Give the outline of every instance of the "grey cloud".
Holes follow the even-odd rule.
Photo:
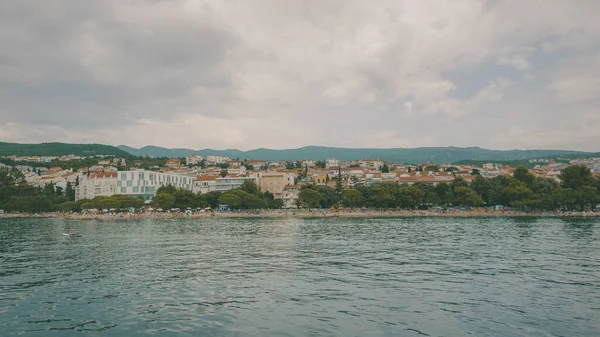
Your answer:
[[[444,3],[404,1],[265,1],[258,4],[245,1],[77,1],[6,1],[0,4],[0,46],[0,130],[2,140],[45,141],[49,140],[96,141],[143,146],[150,142],[160,145],[186,147],[291,147],[311,144],[365,146],[477,145],[498,148],[586,145],[574,135],[579,128],[568,120],[577,117],[593,125],[599,121],[588,116],[598,100],[596,62],[581,62],[600,47],[600,24],[595,15],[600,9],[598,1],[510,2],[467,0]],[[555,132],[559,140],[535,141],[528,134],[543,134]],[[585,140],[600,140],[591,133]]]

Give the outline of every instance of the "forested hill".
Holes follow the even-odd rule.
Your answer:
[[[204,149],[200,150],[182,149],[171,149],[154,146],[148,146],[138,149],[126,146],[119,146],[119,148],[137,156],[149,155],[155,157],[180,157],[196,153],[205,156],[209,154],[222,155],[232,158],[249,159],[261,159],[273,161],[307,159],[322,160],[329,157],[344,160],[378,158],[383,160],[404,163],[412,163],[433,162],[438,164],[455,162],[463,160],[494,160],[498,161],[517,160],[572,154],[585,154],[585,152],[575,151],[549,150],[511,150],[507,151],[497,150],[489,150],[476,147],[462,148],[458,147],[432,147],[410,148],[392,148],[388,149],[374,148],[344,148],[313,146],[291,149],[276,150],[270,149],[259,149],[244,151],[232,149],[222,150]]]
[[[23,156],[59,156],[71,154],[81,156],[106,155],[113,155],[119,157],[130,157],[129,153],[113,146],[100,144],[75,144],[52,142],[54,143],[27,144],[0,142],[0,156],[8,156],[12,155]]]

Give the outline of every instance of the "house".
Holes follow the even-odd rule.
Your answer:
[[[328,178],[329,178],[328,174],[324,173],[316,173],[318,174],[313,174],[312,177],[313,184],[318,185],[326,185],[329,180]]]
[[[257,178],[248,176],[227,176],[225,177],[219,177],[215,179],[215,191],[222,191],[220,192],[228,191],[234,189],[241,188],[245,180],[249,180],[257,183]]]
[[[287,172],[262,172],[259,174],[258,185],[260,192],[269,192],[273,194],[274,198],[281,199],[284,188],[288,185],[289,181]]]
[[[206,162],[210,164],[223,164],[227,162],[228,159],[229,161],[229,157],[211,154],[206,157]]]
[[[181,160],[178,158],[172,158],[167,160],[165,166],[171,168],[179,168],[181,165]]]
[[[282,198],[284,202],[283,208],[296,208],[296,204],[298,199],[300,190],[300,186],[296,185],[288,185],[283,188]]]
[[[117,193],[117,172],[102,172],[100,173],[92,173],[89,177],[84,175],[79,181],[79,185],[75,187],[75,199],[76,201],[84,199],[92,199],[98,196],[111,196]]]
[[[198,193],[205,194],[216,190],[216,183],[215,179],[219,177],[220,176],[208,175],[198,175],[200,176],[196,177],[192,191],[195,193]]]
[[[186,165],[188,166],[193,165],[197,165],[201,163],[203,159],[202,155],[198,154],[191,154],[186,156]]]

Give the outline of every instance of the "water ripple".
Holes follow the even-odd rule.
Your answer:
[[[599,222],[588,219],[534,219],[405,218],[401,219],[214,219],[114,221],[86,221],[75,224],[84,237],[69,239],[60,235],[70,223],[57,219],[0,219],[0,330],[2,336],[15,335],[63,336],[73,333],[102,333],[109,336],[148,334],[187,336],[308,336],[594,336],[600,329],[600,255]]]

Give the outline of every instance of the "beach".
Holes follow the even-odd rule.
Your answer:
[[[181,212],[150,212],[136,213],[120,212],[98,213],[69,213],[57,212],[35,213],[18,213],[2,214],[0,217],[9,218],[55,218],[79,220],[120,220],[149,218],[154,219],[171,219],[192,218],[196,219],[211,218],[367,218],[422,217],[600,217],[600,212],[587,211],[583,212],[527,212],[512,210],[487,210],[477,209],[475,210],[455,210],[451,211],[423,210],[368,210],[346,211],[314,210],[272,210],[250,211],[206,212],[187,213]]]

